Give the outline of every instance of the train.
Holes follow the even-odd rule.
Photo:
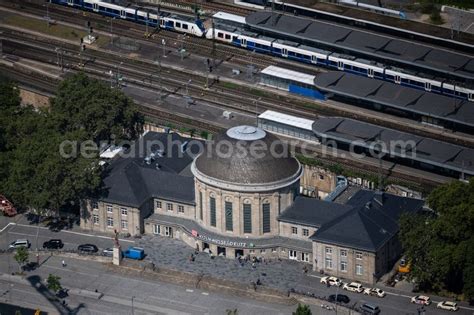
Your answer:
[[[456,85],[450,82],[420,77],[415,73],[408,73],[408,71],[393,67],[388,67],[372,61],[341,54],[285,40],[273,38],[245,30],[245,17],[223,12],[216,13],[213,17],[219,23],[213,23],[213,27],[205,28],[202,19],[162,11],[158,9],[142,7],[101,0],[50,0],[50,2],[97,13],[106,16],[126,20],[153,27],[158,27],[169,30],[218,41],[238,47],[260,53],[268,54],[305,63],[356,74],[391,82],[405,86],[474,102],[474,90]]]
[[[188,34],[199,37],[203,37],[205,32],[204,25],[200,19],[194,18],[188,16],[169,13],[154,9],[130,5],[125,4],[117,1],[112,2],[99,0],[50,0],[51,3],[68,6],[88,11],[115,18],[126,20],[153,27],[159,27],[165,29]]]
[[[368,4],[354,0],[339,0],[338,3],[343,5],[359,7],[359,8],[379,14],[391,16],[398,17],[402,19],[407,19],[406,14],[402,11],[385,8],[378,6]]]
[[[388,67],[382,64],[368,60],[344,54],[341,54],[301,44],[287,40],[278,39],[267,36],[263,36],[255,32],[244,30],[243,17],[236,15],[225,13],[218,13],[213,16],[220,22],[214,24],[214,28],[208,28],[205,35],[207,39],[214,39],[221,42],[264,54],[268,54],[309,64],[320,66],[334,70],[343,71],[372,78],[386,81],[405,86],[474,102],[474,90],[456,85],[450,82],[437,79],[430,79],[421,77],[414,73],[394,67]],[[235,26],[241,22],[241,27]]]

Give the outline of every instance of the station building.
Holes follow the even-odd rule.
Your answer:
[[[81,210],[81,227],[88,230],[135,235],[146,234],[179,239],[197,250],[231,258],[247,255],[265,258],[284,258],[311,264],[314,270],[371,283],[387,271],[399,256],[401,251],[397,237],[399,215],[404,212],[419,211],[423,205],[423,201],[370,191],[360,190],[342,203],[325,201],[300,195],[300,182],[304,167],[289,153],[285,144],[268,131],[252,126],[234,127],[206,142],[182,137],[176,134],[149,132],[131,146],[126,155],[113,160],[104,170],[104,187],[101,193],[84,201]]]

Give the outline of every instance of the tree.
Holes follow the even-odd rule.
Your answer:
[[[310,308],[309,305],[302,304],[298,304],[298,306],[295,312],[293,312],[293,315],[311,315],[312,313]]]
[[[19,268],[20,272],[23,265],[25,265],[29,260],[29,253],[27,248],[25,247],[19,247],[16,251],[14,258],[17,262],[19,264]]]
[[[400,224],[400,239],[405,253],[411,264],[410,278],[414,279],[422,290],[432,290],[437,291],[445,289],[458,293],[462,292],[468,297],[474,297],[474,264],[472,263],[474,254],[473,245],[474,241],[474,180],[468,184],[458,181],[440,186],[434,190],[427,199],[429,205],[433,212],[401,216]]]
[[[143,116],[138,112],[136,104],[128,97],[124,95],[121,91],[108,87],[102,82],[87,76],[83,73],[79,73],[70,77],[62,82],[59,87],[56,96],[51,103],[51,112],[60,131],[65,132],[77,130],[84,130],[88,139],[95,141],[98,144],[102,141],[129,139],[135,139],[142,131],[144,120]]]
[[[238,315],[238,310],[236,309],[226,309],[226,314],[229,315]]]
[[[61,278],[58,276],[54,276],[56,275],[49,274],[48,278],[47,279],[47,288],[52,291],[56,293],[60,291],[62,288],[60,281]]]

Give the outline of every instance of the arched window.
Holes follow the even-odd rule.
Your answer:
[[[271,231],[271,225],[270,218],[271,220],[270,208],[271,210],[270,204],[268,200],[264,200],[263,204],[262,205],[262,229],[263,233],[270,233]]]
[[[210,225],[214,227],[216,227],[216,203],[215,194],[211,192],[209,200],[210,219]]]
[[[251,204],[250,200],[246,199],[245,201],[244,199],[243,210],[243,232],[246,233],[252,233],[252,213]]]

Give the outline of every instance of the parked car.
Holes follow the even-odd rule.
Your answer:
[[[322,278],[321,277],[320,283],[332,285],[330,286],[340,286],[342,285],[342,281],[339,278],[331,276],[327,276]]]
[[[340,294],[332,294],[334,295],[329,295],[328,300],[330,302],[335,302],[344,303],[346,304],[350,302],[350,298],[346,295]]]
[[[437,304],[437,308],[452,311],[458,311],[459,309],[457,303],[449,301],[442,301]]]
[[[48,249],[60,249],[64,247],[62,240],[58,239],[52,239],[43,243],[43,248]]]
[[[376,288],[366,288],[363,292],[363,294],[375,296],[382,298],[386,296],[386,294],[383,290]]]
[[[107,248],[103,250],[102,253],[105,257],[106,256],[112,257],[113,255],[113,248]]]
[[[372,315],[376,315],[380,313],[381,312],[379,307],[375,305],[366,303],[365,303],[361,305],[360,309],[362,314]]]
[[[83,244],[78,246],[78,251],[85,253],[94,253],[98,252],[98,249],[96,245],[90,244]]]
[[[9,245],[9,249],[16,249],[22,247],[30,248],[31,244],[30,244],[29,240],[25,239],[19,239],[14,241]]]
[[[361,283],[355,282],[350,282],[352,283],[347,283],[343,285],[343,289],[348,291],[353,292],[362,293],[364,289]]]
[[[419,295],[411,298],[411,302],[415,304],[430,305],[431,303],[431,301],[429,297],[427,296]]]

